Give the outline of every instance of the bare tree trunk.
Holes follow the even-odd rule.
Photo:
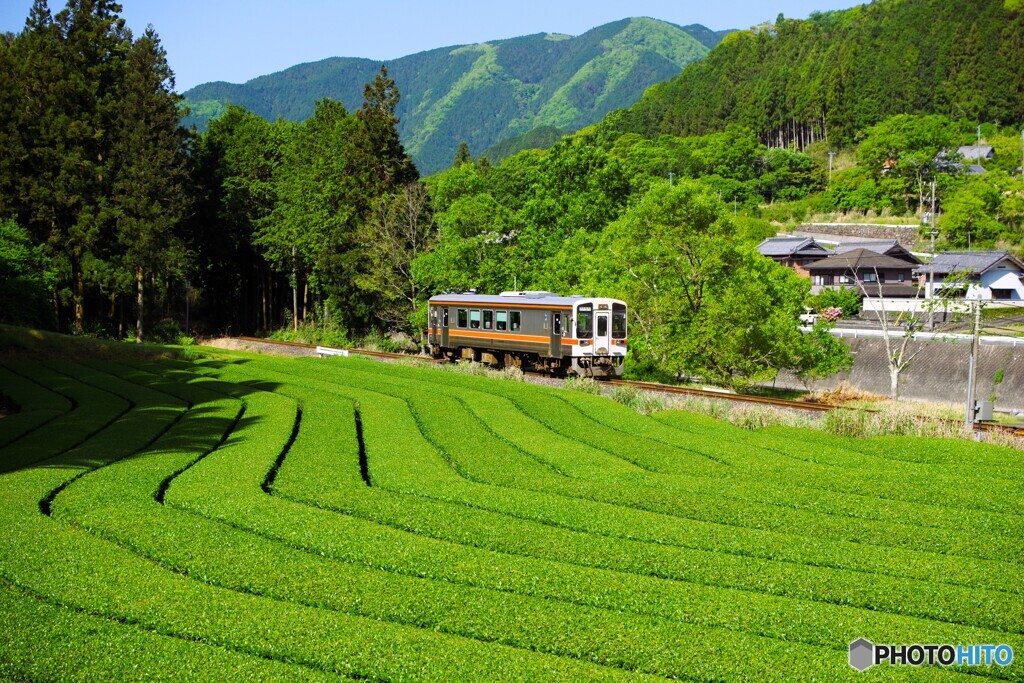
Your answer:
[[[898,386],[900,371],[899,367],[891,363],[889,368],[890,374],[890,399],[894,400],[898,400]]]
[[[136,310],[137,314],[136,327],[136,342],[141,342],[143,337],[144,290],[144,275],[142,266],[138,266],[136,270],[136,282],[137,286],[136,301]]]
[[[293,331],[297,332],[299,320],[298,299],[298,287],[297,282],[292,286],[293,320]]]
[[[262,318],[262,323],[259,324],[259,329],[266,329],[268,320],[268,294],[267,287],[268,283],[263,278],[262,268],[260,268],[258,274],[260,285],[261,297],[262,297],[260,310]]]
[[[309,307],[309,290],[308,275],[303,284],[302,311],[302,318],[303,322],[306,322],[307,315],[307,311]]]
[[[84,322],[84,288],[83,277],[80,264],[76,258],[73,267],[74,272],[73,289],[74,329],[78,333],[83,332]]]

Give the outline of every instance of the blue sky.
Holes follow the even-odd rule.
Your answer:
[[[845,8],[858,4],[857,0],[673,0],[634,0],[626,3],[601,0],[514,0],[507,2],[432,0],[396,0],[373,2],[363,0],[122,0],[122,15],[136,34],[152,23],[162,38],[180,92],[206,81],[241,82],[297,64],[334,56],[365,57],[382,61],[433,48],[546,32],[576,35],[601,24],[632,16],[648,16],[682,25],[699,23],[713,29],[746,28],[782,14],[790,18],[806,18],[811,12]],[[0,31],[20,32],[33,0],[0,0]],[[64,0],[49,0],[52,11],[64,8]]]

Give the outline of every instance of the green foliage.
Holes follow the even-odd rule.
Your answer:
[[[942,114],[949,117],[1009,124],[1020,119],[1024,78],[1021,56],[1024,13],[1006,11],[1003,0],[952,0],[948,2],[877,2],[843,11],[812,14],[807,20],[780,19],[759,29],[730,34],[703,60],[691,65],[673,79],[650,88],[634,107],[604,124],[622,132],[636,132],[651,137],[665,133],[683,136],[718,131],[733,123],[746,126],[777,147],[803,146],[824,139],[839,147],[849,145],[867,128],[897,114]]]
[[[456,168],[466,163],[470,163],[473,161],[470,152],[468,144],[464,141],[461,141],[452,164],[453,168]]]
[[[72,3],[52,16],[45,1],[34,4],[22,33],[4,38],[0,53],[0,72],[6,87],[0,99],[0,137],[6,150],[0,168],[0,215],[11,216],[29,232],[34,246],[41,245],[53,269],[56,319],[49,323],[79,331],[96,327],[124,334],[117,311],[125,306],[129,291],[136,308],[136,334],[141,334],[145,307],[164,302],[181,264],[177,228],[185,212],[185,132],[179,128],[180,97],[173,92],[173,77],[157,34],[149,29],[136,40],[118,15],[122,8],[111,0]]]
[[[976,179],[972,178],[955,189],[950,197],[943,202],[944,211],[939,220],[938,226],[944,239],[951,245],[957,247],[966,247],[968,243],[977,244],[991,243],[1003,231],[1003,227],[993,216],[997,214],[1001,198],[998,188],[986,179]]]
[[[593,251],[590,275],[606,291],[631,303],[631,348],[641,357],[653,358],[664,370],[732,384],[742,384],[773,376],[779,367],[786,367],[791,350],[801,342],[796,320],[808,284],[794,273],[760,257],[752,247],[736,240],[730,216],[725,206],[698,183],[687,182],[670,189],[667,185],[655,186],[619,220],[605,229],[598,248]]]
[[[860,312],[863,301],[863,294],[856,288],[841,287],[833,289],[825,289],[816,295],[808,297],[806,303],[813,311],[818,312],[830,307],[835,307],[842,310],[844,317],[854,317]]]
[[[794,372],[808,388],[816,379],[828,377],[851,368],[854,360],[850,350],[842,340],[830,334],[831,324],[819,320],[808,334],[804,335],[803,342],[796,352],[796,360],[793,364]]]
[[[13,219],[0,220],[0,322],[22,325],[34,325],[48,322],[52,313],[49,307],[56,274],[41,245],[34,245],[28,231],[18,225]]]
[[[531,149],[548,149],[564,137],[566,132],[554,126],[539,126],[525,133],[499,141],[483,151],[481,156],[496,164],[524,150]]]

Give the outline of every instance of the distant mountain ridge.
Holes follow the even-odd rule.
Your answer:
[[[385,62],[402,95],[398,110],[403,143],[425,175],[449,166],[461,140],[468,142],[474,155],[497,143],[546,125],[569,131],[598,122],[608,111],[633,105],[649,86],[677,75],[687,64],[699,60],[730,31],[713,31],[697,24],[685,27],[650,18],[633,18],[602,25],[576,37],[544,33],[471,45],[439,48]],[[312,63],[302,64],[240,84],[217,82],[202,84],[183,93],[193,113],[184,122],[201,126],[224,110],[226,102],[242,105],[270,121],[279,117],[300,122],[312,114],[315,101],[327,97],[341,101],[351,111],[361,105],[363,85],[372,79],[382,62],[367,59],[335,57]]]

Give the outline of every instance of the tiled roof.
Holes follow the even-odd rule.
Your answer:
[[[834,255],[805,267],[809,271],[824,270],[841,271],[855,271],[866,268],[891,269],[909,269],[913,265],[903,260],[881,254],[862,248],[858,248],[841,254]]]
[[[818,244],[813,238],[805,237],[777,237],[766,239],[757,246],[762,256],[786,256],[819,254],[824,255],[831,253],[828,249]]]
[[[878,240],[871,240],[844,242],[837,245],[834,249],[836,254],[842,254],[857,249],[862,249],[899,258],[913,264],[918,264],[922,261],[912,254],[895,239],[883,240]]]
[[[988,158],[993,156],[994,152],[993,146],[989,145],[970,145],[959,147],[957,152],[967,160],[982,158]]]
[[[933,266],[935,275],[943,275],[956,271],[964,271],[979,275],[994,267],[1004,260],[1009,259],[1019,270],[1024,270],[1024,264],[1006,251],[975,251],[973,252],[944,252],[937,254],[934,260],[921,266],[918,271],[922,273],[931,273]]]

